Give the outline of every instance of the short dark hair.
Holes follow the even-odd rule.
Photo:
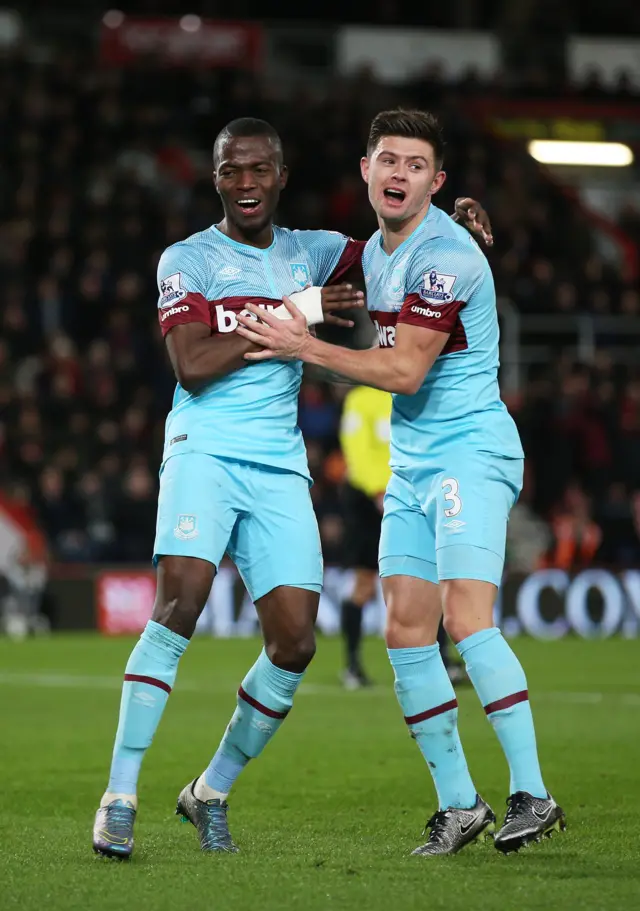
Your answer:
[[[245,117],[232,120],[220,131],[215,140],[213,148],[213,161],[215,167],[220,157],[222,146],[230,139],[242,137],[250,137],[257,136],[264,137],[270,140],[279,159],[279,163],[282,164],[283,156],[282,141],[276,129],[266,121],[258,118]]]
[[[382,136],[394,136],[420,139],[430,143],[433,148],[437,167],[441,169],[443,162],[445,145],[441,127],[436,117],[428,111],[396,109],[381,112],[376,115],[371,124],[367,145],[367,154],[371,155]]]

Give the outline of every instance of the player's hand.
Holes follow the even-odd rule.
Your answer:
[[[494,241],[489,217],[483,206],[477,201],[470,198],[458,198],[455,202],[455,210],[454,219],[460,223],[474,234],[482,238],[487,246],[491,247]]]
[[[239,325],[236,332],[264,349],[258,352],[248,352],[244,356],[247,361],[259,361],[271,358],[286,359],[302,359],[305,349],[311,338],[305,316],[292,302],[288,297],[284,296],[282,301],[292,317],[288,320],[278,319],[269,312],[249,302],[246,308],[253,316],[238,314]]]
[[[336,285],[322,286],[321,293],[322,308],[325,322],[346,327],[353,327],[354,321],[336,316],[332,311],[340,311],[362,307],[364,303],[364,295],[362,291],[356,290],[350,283],[343,283]]]

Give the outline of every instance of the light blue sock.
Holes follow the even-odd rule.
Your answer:
[[[546,798],[547,792],[542,777],[537,752],[535,732],[528,694],[526,677],[520,662],[498,629],[494,627],[477,632],[458,643],[457,648],[464,660],[468,674],[499,740],[508,762],[510,771],[510,793],[525,791],[538,798]]]
[[[476,789],[471,778],[457,728],[458,705],[453,688],[441,657],[439,645],[414,648],[388,649],[388,654],[395,673],[395,691],[411,734],[416,741],[429,767],[437,792],[440,809],[452,808],[469,808],[475,804],[477,796]]]
[[[113,793],[135,794],[140,768],[145,752],[151,743],[175,680],[179,660],[190,641],[153,621],[149,620],[126,665],[120,708],[119,720],[112,760],[109,782],[107,790]]]
[[[273,665],[263,649],[256,662],[247,674],[238,691],[237,706],[218,749],[204,773],[204,780],[207,786],[226,795],[249,760],[258,756],[279,728],[292,707],[294,695],[305,674],[286,671]]]

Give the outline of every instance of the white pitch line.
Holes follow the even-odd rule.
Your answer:
[[[6,672],[0,674],[0,684],[19,686],[51,687],[70,688],[86,686],[95,689],[108,688],[113,688],[116,682],[116,678],[112,677],[89,675],[85,676],[53,673],[32,674]]]
[[[23,687],[62,688],[120,689],[122,685],[122,677],[110,676],[62,674],[53,672],[35,674],[19,672],[5,672],[0,674],[0,685]],[[189,681],[180,681],[175,685],[178,691],[211,693],[215,694],[234,693],[235,685],[213,687],[198,685]],[[298,692],[305,695],[334,694],[343,692],[339,687],[326,684],[303,684]],[[366,691],[380,693],[388,688],[378,686],[370,688]]]
[[[51,672],[38,674],[15,672],[0,672],[0,685],[18,687],[90,689],[120,690],[123,678],[114,676],[78,675]],[[640,708],[640,693],[615,693],[568,691],[533,691],[533,702],[546,701],[573,704],[594,705],[616,703],[625,707]],[[201,693],[207,695],[233,695],[237,685],[207,687],[186,680],[177,682],[176,691],[181,692]],[[345,691],[337,684],[305,684],[300,687],[299,694],[311,696],[319,695],[345,698]],[[360,690],[354,698],[370,695],[375,696],[394,694],[391,686],[377,685]]]
[[[0,674],[0,685],[23,687],[64,688],[111,689],[120,689],[122,685],[122,677],[109,676],[77,675],[52,673],[30,674],[6,672]],[[189,691],[199,691],[200,687],[185,681],[179,688]]]
[[[19,672],[0,672],[0,685],[20,687],[67,688],[119,690],[123,682],[122,677],[108,676],[63,674],[51,672],[34,674]],[[234,693],[237,685],[219,686],[199,685],[189,681],[179,681],[176,685],[176,690],[186,692],[200,692],[208,694],[220,695]],[[344,691],[338,685],[322,684],[317,685],[304,683],[298,692],[303,695],[342,695]],[[372,693],[392,692],[393,689],[374,685],[363,692]]]

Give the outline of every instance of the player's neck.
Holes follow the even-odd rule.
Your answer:
[[[269,248],[273,241],[273,225],[269,223],[255,233],[246,234],[241,231],[231,222],[225,217],[217,224],[218,230],[237,243],[263,249]]]
[[[430,202],[417,213],[404,221],[393,221],[385,220],[379,217],[378,221],[382,237],[382,245],[385,252],[390,255],[413,233],[426,217],[430,204]]]

